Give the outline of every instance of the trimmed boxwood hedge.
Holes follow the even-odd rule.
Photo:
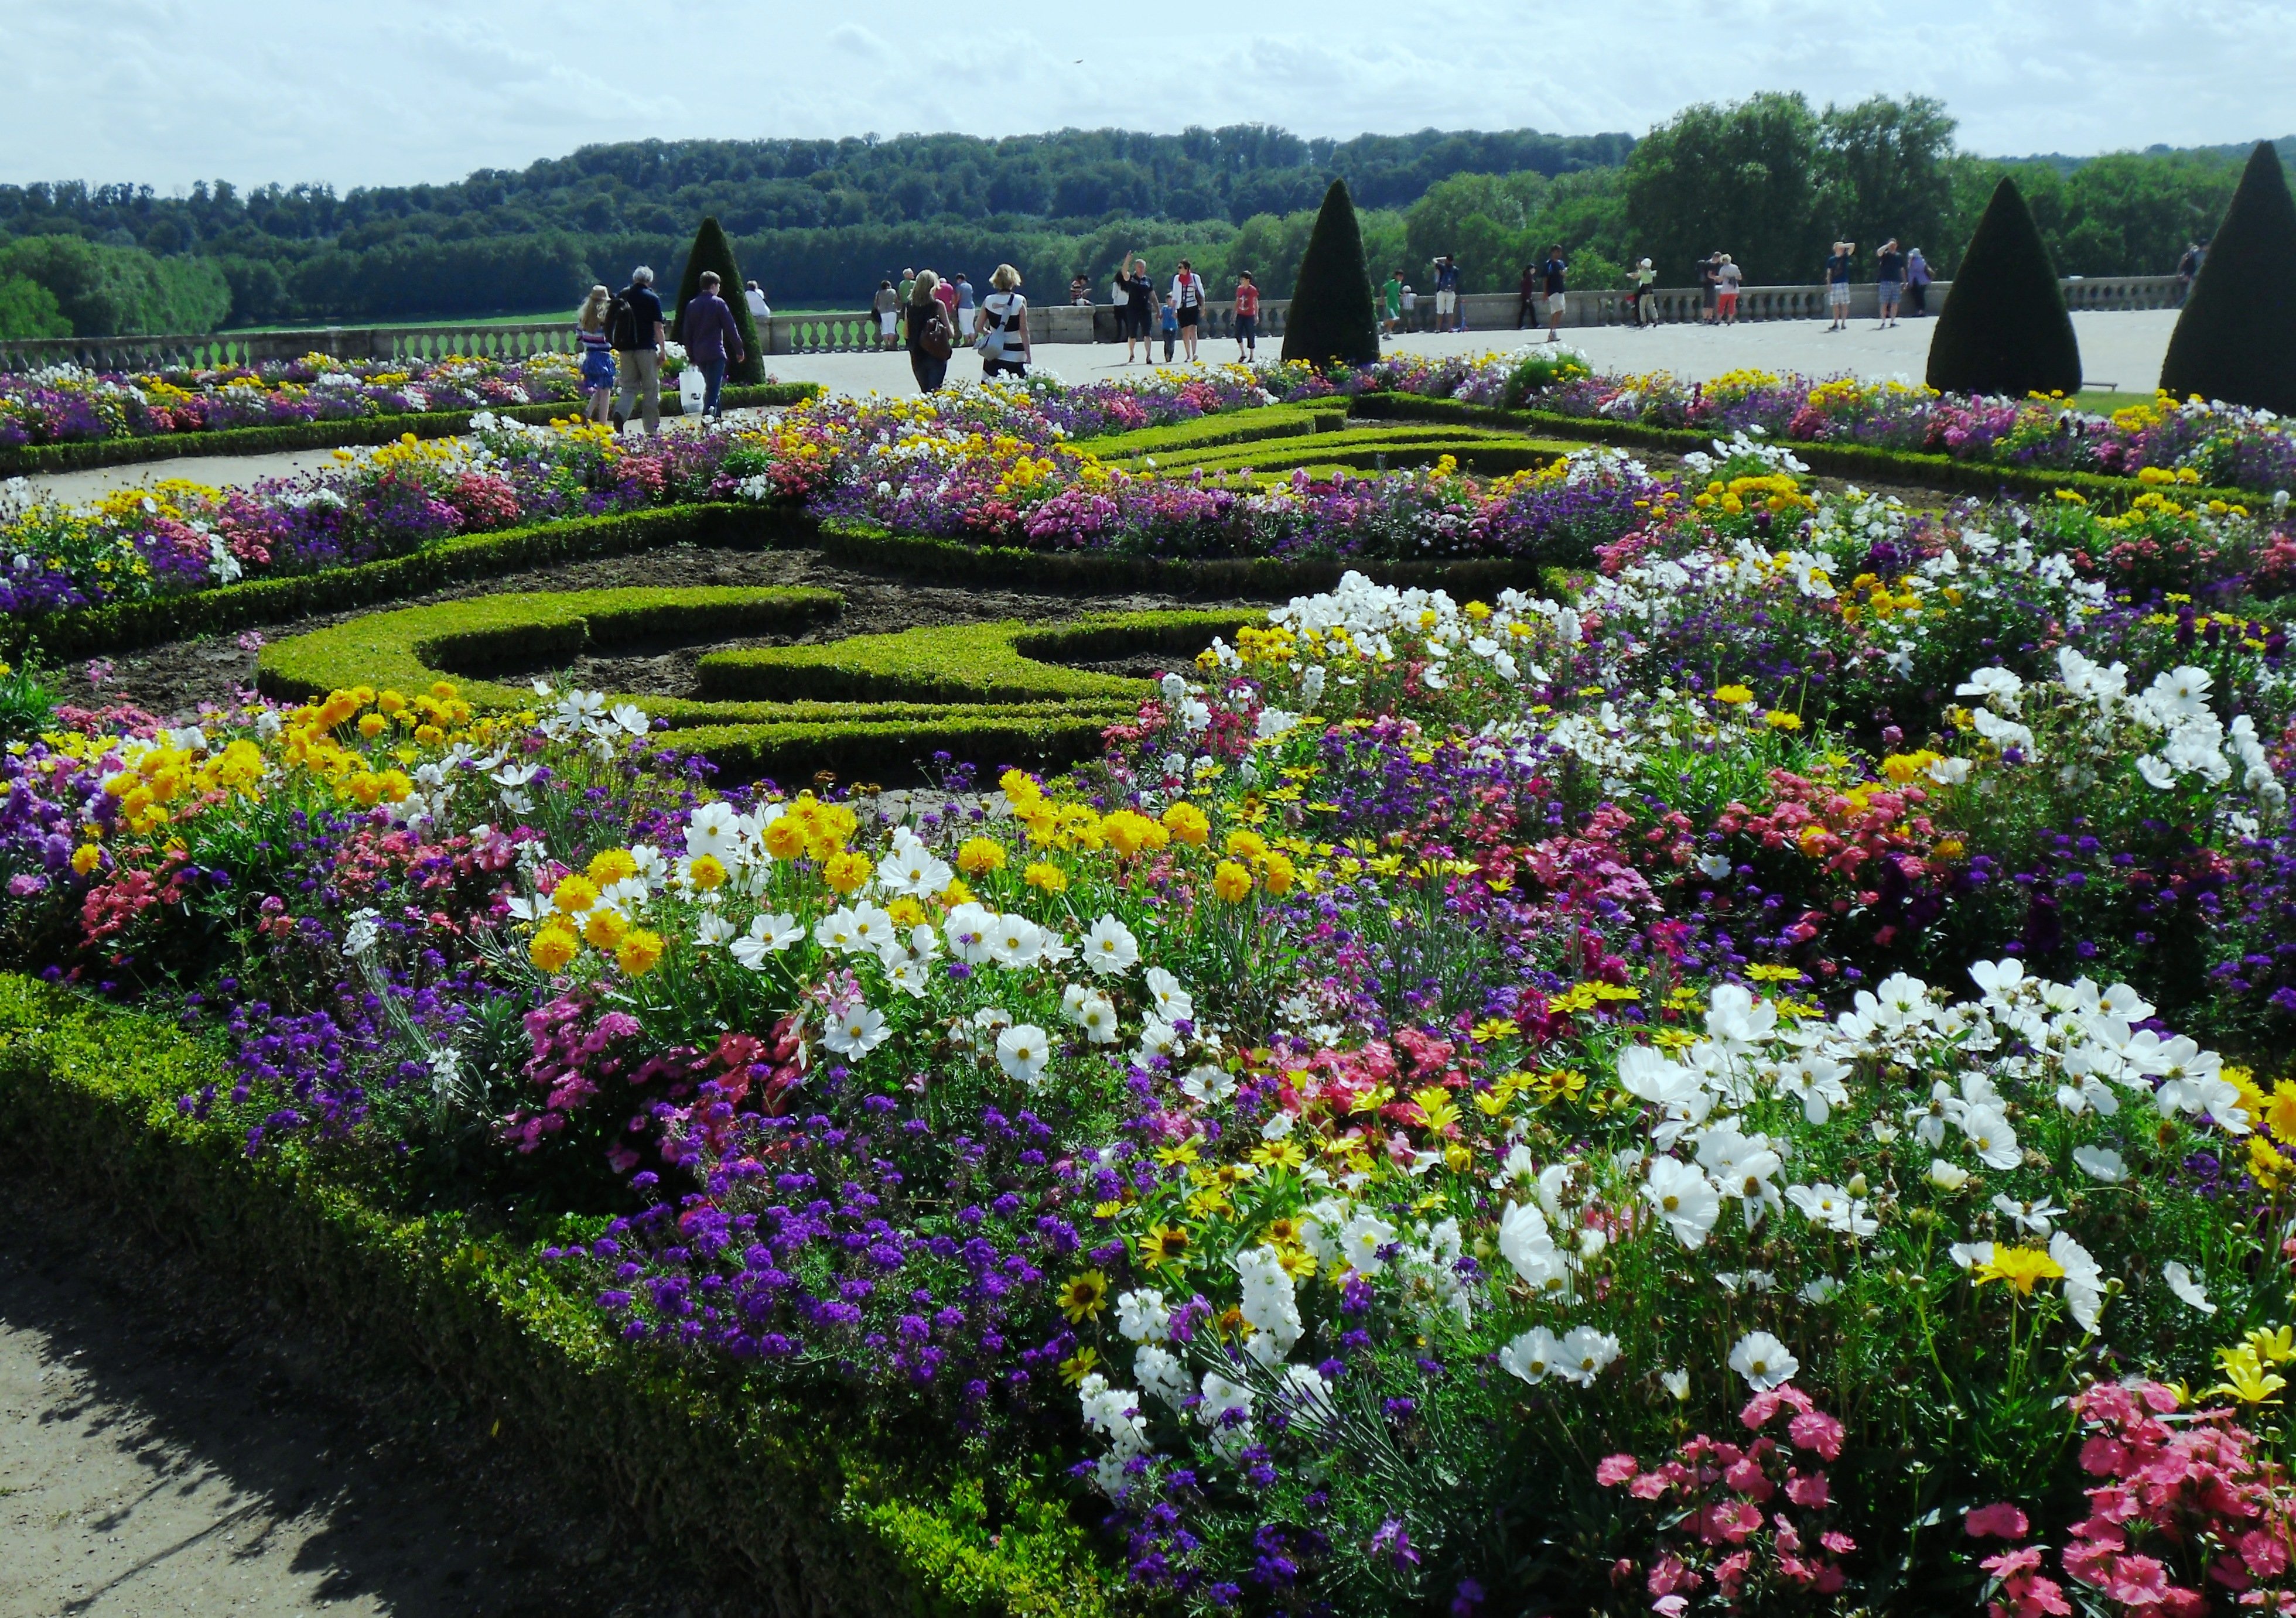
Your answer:
[[[1143,455],[1182,454],[1215,446],[1337,430],[1345,427],[1346,414],[1341,400],[1320,404],[1279,404],[1211,414],[1192,421],[1103,435],[1078,442],[1103,461],[1125,461]]]
[[[1159,459],[1158,470],[1174,474],[1201,469],[1210,474],[1249,470],[1271,472],[1308,468],[1343,468],[1352,470],[1397,470],[1431,465],[1448,454],[1465,470],[1493,477],[1543,468],[1566,455],[1569,445],[1527,441],[1520,434],[1431,425],[1424,428],[1356,429],[1285,439],[1275,444],[1248,443]]]
[[[467,431],[473,413],[487,413],[535,424],[581,413],[581,400],[458,411],[413,413],[390,415],[0,449],[0,477],[48,474],[192,456],[226,456],[377,445],[394,441],[411,432],[419,439],[458,436]],[[808,400],[822,391],[819,383],[791,382],[725,388],[722,400],[727,408],[788,405]],[[664,390],[664,413],[679,414],[676,390]]]
[[[968,1618],[1096,1618],[1109,1609],[1113,1578],[1054,1488],[1059,1457],[983,1470],[931,1424],[894,1417],[840,1390],[794,1391],[721,1363],[678,1360],[628,1344],[537,1250],[575,1230],[517,1237],[489,1223],[485,1211],[402,1205],[291,1140],[251,1157],[232,1127],[179,1115],[175,1097],[228,1079],[220,1050],[152,1016],[119,1009],[13,975],[0,975],[0,1128],[58,1193],[127,1223],[146,1240],[197,1261],[364,1352],[420,1371],[467,1407],[493,1413],[502,1438],[563,1486],[606,1502],[648,1538],[682,1551],[704,1575],[744,1581],[767,1612],[793,1618],[906,1614]]]
[[[2101,510],[2120,510],[2150,486],[2133,478],[2028,467],[2011,467],[1868,445],[1776,440],[1820,475],[1929,486],[1949,493],[2047,496],[2061,489],[2073,491]],[[1595,420],[1536,411],[1509,411],[1448,399],[1384,392],[1359,396],[1350,403],[1350,417],[1371,421],[1411,420],[1486,422],[1571,438],[1681,454],[1695,450],[1711,453],[1715,432],[1654,428],[1641,424]],[[2259,498],[2259,491],[2180,485],[2175,491],[2179,499],[2252,503]]]

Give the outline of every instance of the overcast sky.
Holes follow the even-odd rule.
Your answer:
[[[1625,4],[1299,0],[1233,7],[1086,0],[1079,4],[633,4],[611,0],[0,0],[0,180],[131,180],[177,190],[197,178],[360,184],[449,181],[481,167],[517,167],[594,142],[639,138],[812,136],[947,131],[995,135],[1111,126],[1153,130],[1263,120],[1309,135],[1527,126],[1554,132],[1643,131],[1685,103],[1792,87],[1820,102],[1915,90],[1944,98],[1968,148],[1989,153],[2074,152],[2247,140],[2296,131],[2296,0],[1629,0]],[[664,43],[634,44],[641,18]]]

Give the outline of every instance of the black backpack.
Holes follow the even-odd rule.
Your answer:
[[[606,317],[605,327],[610,346],[618,350],[627,351],[649,346],[640,341],[636,328],[635,310],[626,292],[614,295],[610,304]]]

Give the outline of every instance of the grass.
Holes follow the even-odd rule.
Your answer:
[[[2091,413],[2108,415],[2120,409],[2152,404],[2156,396],[2153,393],[2091,389],[2085,388],[2073,396],[2073,401],[2079,409]]]

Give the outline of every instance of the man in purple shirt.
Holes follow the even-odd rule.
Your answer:
[[[721,389],[729,358],[736,364],[746,358],[737,323],[729,306],[718,294],[720,277],[714,272],[704,272],[700,278],[699,293],[683,311],[682,328],[689,362],[698,366],[707,383],[702,415],[718,415]]]

